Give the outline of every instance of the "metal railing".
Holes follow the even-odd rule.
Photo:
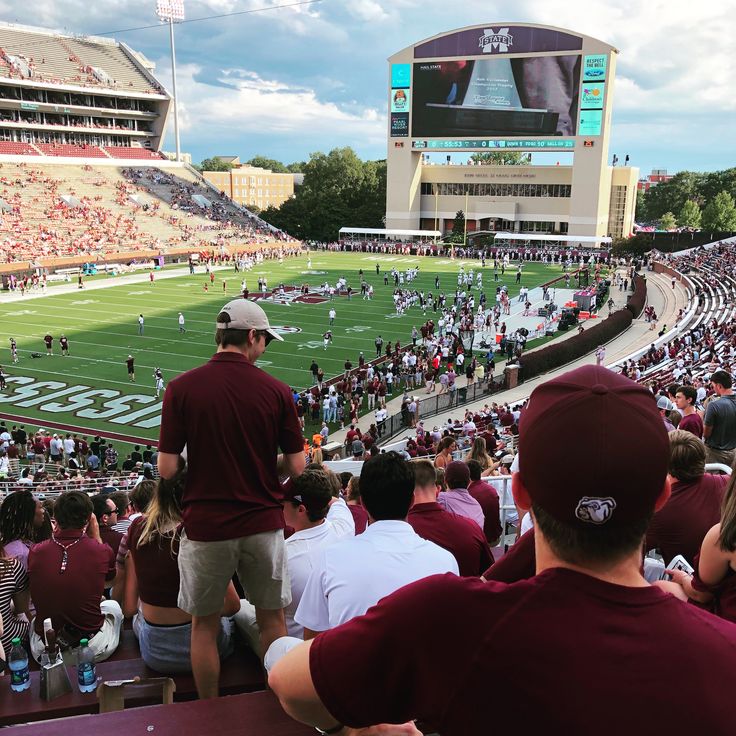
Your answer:
[[[413,396],[417,398],[417,413],[416,420],[433,416],[455,409],[502,391],[506,389],[505,376],[493,376],[492,381],[472,384],[468,386],[458,387],[442,393],[438,391],[419,399],[417,393],[406,391],[404,396]],[[378,442],[382,443],[394,437],[401,432],[412,427],[412,418],[407,409],[389,417],[383,422],[377,425],[379,435]]]

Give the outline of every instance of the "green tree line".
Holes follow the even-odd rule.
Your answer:
[[[345,226],[379,228],[384,226],[386,187],[386,161],[362,161],[350,147],[332,149],[329,153],[312,153],[308,161],[301,168],[304,178],[303,184],[295,189],[295,195],[280,206],[267,208],[260,214],[266,221],[300,239],[328,242],[338,239],[339,229]]]
[[[300,239],[328,242],[338,239],[340,227],[347,226],[373,228],[384,227],[386,192],[386,160],[362,161],[350,147],[332,149],[329,153],[312,153],[308,161],[288,164],[260,155],[254,157],[243,163],[283,173],[304,173],[304,184],[295,188],[295,196],[278,207],[270,207],[259,213],[266,221]],[[530,163],[529,153],[510,152],[478,152],[469,157],[477,164],[496,165],[521,165]],[[211,171],[228,171],[233,165],[215,157],[202,160],[197,169]],[[464,225],[460,224],[455,231],[461,242]]]
[[[639,223],[649,223],[658,222],[663,229],[672,229],[677,226],[716,231],[736,231],[736,167],[716,172],[699,172],[683,171],[676,174],[669,180],[638,194],[636,218]]]

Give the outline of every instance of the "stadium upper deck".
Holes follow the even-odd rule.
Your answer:
[[[152,74],[153,65],[124,44],[105,38],[65,36],[48,30],[0,24],[0,155],[73,156],[77,157],[148,158],[159,149],[164,133],[171,98]]]

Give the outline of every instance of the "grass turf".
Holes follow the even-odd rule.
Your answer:
[[[398,318],[393,307],[393,280],[386,287],[383,277],[393,266],[400,270],[419,266],[419,275],[410,287],[435,293],[435,275],[449,300],[456,287],[459,264],[478,271],[481,263],[437,258],[344,253],[312,252],[310,270],[305,257],[261,263],[244,275],[228,269],[215,271],[215,281],[206,292],[202,286],[210,281],[200,266],[195,275],[157,278],[152,285],[144,272],[139,283],[57,294],[52,286],[45,297],[10,302],[0,299],[0,361],[9,377],[6,390],[0,394],[0,414],[47,426],[71,426],[85,432],[97,430],[145,440],[158,437],[160,401],[155,399],[153,370],[160,366],[167,382],[178,374],[205,362],[214,352],[214,316],[225,301],[239,296],[243,275],[253,296],[259,275],[267,276],[269,289],[280,284],[333,284],[342,275],[357,292],[350,301],[344,295],[318,304],[260,301],[273,325],[289,328],[282,343],[272,342],[258,365],[298,390],[311,384],[310,364],[315,358],[328,377],[341,373],[347,358],[356,366],[360,350],[370,361],[375,355],[374,340],[379,333],[385,342],[410,343],[411,328],[429,318],[439,319],[429,308],[425,318],[417,305]],[[521,284],[532,288],[561,275],[561,267],[525,262]],[[359,294],[360,268],[375,291],[373,300],[363,300]],[[483,283],[491,304],[495,290],[492,267],[485,267]],[[519,292],[513,265],[502,278],[512,297]],[[125,360],[130,353],[135,357],[136,383],[128,381]],[[70,340],[70,355],[62,358],[57,340],[63,332]],[[20,363],[10,363],[9,337],[17,339]],[[42,337],[48,332],[54,337],[54,356],[47,356]],[[186,318],[186,333],[180,335],[176,316],[180,310]],[[322,334],[332,328],[334,340],[323,350]],[[138,335],[138,313],[145,315],[144,335]],[[328,313],[333,305],[338,315],[330,329]],[[374,264],[378,263],[381,273],[377,276]]]

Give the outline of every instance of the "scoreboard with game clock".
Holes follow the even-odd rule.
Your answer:
[[[570,234],[605,236],[611,187],[606,173],[617,50],[603,41],[564,29],[523,23],[488,23],[439,34],[400,51],[389,58],[389,86],[387,227],[418,229],[422,218],[419,202],[423,156],[435,152],[451,154],[516,151],[544,154],[566,153],[572,155],[573,177],[569,220]],[[407,145],[395,146],[395,142],[408,138]]]

